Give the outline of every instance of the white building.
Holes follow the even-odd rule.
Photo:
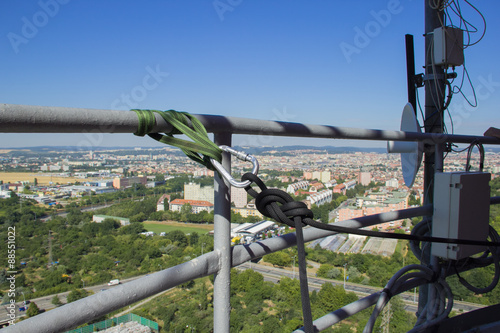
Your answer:
[[[201,187],[200,184],[192,183],[184,184],[184,200],[190,200],[207,201],[213,204],[214,202],[214,186],[205,186]]]
[[[333,195],[333,191],[328,189],[329,190],[323,190],[314,194],[309,195],[307,198],[311,205],[315,205],[319,206],[325,203],[328,203],[332,201]]]
[[[387,180],[385,184],[386,187],[389,187],[398,188],[399,184],[397,179],[393,178],[394,179]]]
[[[242,208],[246,206],[248,202],[248,198],[247,193],[244,188],[241,188],[231,187],[231,202],[233,202],[236,208]]]
[[[192,213],[196,214],[202,212],[200,211],[205,211],[209,212],[213,210],[214,206],[213,203],[207,202],[209,201],[193,200],[179,199],[175,199],[169,203],[169,209],[172,211],[176,211],[180,212],[182,207],[187,204],[191,205]]]
[[[360,172],[358,181],[361,185],[365,186],[369,185],[371,181],[371,177],[372,177],[370,172]]]
[[[130,220],[127,218],[113,216],[101,215],[93,215],[93,222],[100,223],[101,223],[106,219],[113,219],[119,221],[122,226],[125,226],[130,224]]]
[[[288,186],[286,190],[287,193],[291,193],[292,194],[296,192],[297,190],[302,189],[306,190],[309,186],[309,182],[307,181],[300,181],[289,185]]]

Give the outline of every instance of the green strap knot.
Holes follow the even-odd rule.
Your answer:
[[[133,109],[132,111],[136,112],[139,122],[137,130],[134,134],[140,136],[147,135],[156,140],[162,143],[174,146],[179,148],[191,159],[205,166],[211,170],[216,170],[210,161],[211,158],[221,163],[222,158],[222,150],[208,138],[208,134],[204,126],[198,119],[186,112],[180,112],[173,110],[164,111],[152,110],[145,110]],[[162,134],[160,133],[150,133],[154,127],[155,123],[155,118],[154,113],[160,114],[165,120],[165,121],[173,126],[173,130],[169,133]],[[173,137],[174,134],[184,134],[193,140],[193,142]],[[191,124],[192,128],[188,125]]]

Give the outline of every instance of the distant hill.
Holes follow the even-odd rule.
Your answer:
[[[294,150],[315,150],[335,154],[359,152],[364,152],[385,153],[387,152],[386,148],[376,147],[350,147],[342,146],[344,147],[326,146],[309,146],[293,145],[291,146],[284,146],[276,147],[272,146],[266,147],[261,147],[235,146],[234,148],[250,154],[264,154],[270,151],[276,151],[280,152]],[[66,151],[90,151],[119,150],[124,151],[128,150],[137,152],[143,150],[155,150],[162,149],[162,146],[146,147],[96,147],[92,148],[86,147],[64,146],[35,146],[33,147],[3,148],[1,149],[15,150],[13,151],[29,150],[33,152],[44,152],[55,151],[59,152]],[[485,145],[485,152],[493,152],[497,153],[500,152],[500,148],[487,145]]]

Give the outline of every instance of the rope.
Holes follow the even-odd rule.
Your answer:
[[[288,193],[275,189],[268,189],[259,177],[251,173],[247,173],[242,177],[242,181],[249,180],[257,184],[261,190],[260,194],[251,188],[251,184],[244,189],[255,199],[255,203],[258,210],[263,214],[296,229],[297,246],[299,269],[299,276],[304,324],[304,329],[306,333],[310,333],[315,332],[312,320],[312,315],[309,297],[309,291],[308,286],[305,253],[305,248],[303,234],[303,225],[302,220],[306,217],[314,216],[304,203],[295,201]],[[293,220],[287,217],[288,216],[293,216]],[[282,204],[279,207],[278,203]]]
[[[156,140],[162,143],[180,148],[189,158],[205,166],[211,170],[216,170],[210,161],[211,158],[221,163],[222,158],[222,150],[208,138],[208,134],[204,126],[198,119],[186,112],[178,112],[174,110],[163,111],[153,110],[142,110],[134,109],[138,117],[139,122],[137,130],[134,134],[138,136],[142,136],[147,135]],[[175,128],[169,133],[162,134],[158,133],[149,133],[153,130],[155,123],[155,118],[154,113],[161,115],[167,123],[171,124]],[[193,140],[193,142],[173,137],[174,134],[184,134]]]
[[[300,216],[302,225],[308,225],[320,229],[341,233],[354,234],[367,236],[384,238],[403,239],[420,242],[429,242],[453,244],[475,245],[486,246],[500,246],[500,241],[483,241],[445,238],[403,234],[390,233],[337,226],[316,221],[312,219],[313,215],[312,211],[308,209],[305,203],[296,201],[287,193],[281,190],[275,189],[268,189],[267,187],[258,176],[248,173],[242,176],[242,180],[249,180],[257,185],[261,190],[260,194],[249,186],[245,188],[248,194],[255,198],[256,207],[260,213],[267,217],[272,218],[279,222],[295,228],[295,224],[292,219]]]

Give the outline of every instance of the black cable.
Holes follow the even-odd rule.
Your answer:
[[[458,278],[460,283],[464,286],[469,290],[477,294],[482,294],[487,293],[491,291],[495,288],[498,283],[500,279],[500,265],[499,261],[500,249],[496,248],[488,248],[488,250],[484,252],[482,256],[478,258],[471,258],[474,264],[485,263],[488,265],[493,261],[495,272],[492,282],[486,287],[482,288],[476,287],[471,284],[462,277],[460,275],[457,268],[457,261],[453,266],[454,271]],[[500,237],[494,228],[490,225],[489,232],[489,236],[492,240],[496,241],[500,240]],[[488,257],[488,252],[490,252],[492,256]]]
[[[467,172],[470,171],[471,165],[470,166],[470,161],[472,153],[473,148],[476,147],[479,149],[480,155],[480,160],[479,171],[483,172],[484,165],[484,161],[485,155],[484,148],[482,144],[477,142],[473,142],[468,148],[466,165],[465,169]]]
[[[391,233],[344,227],[335,225],[327,224],[313,220],[313,214],[311,210],[307,208],[305,203],[296,201],[287,193],[281,190],[275,189],[268,189],[259,177],[251,173],[247,173],[242,176],[242,181],[249,180],[260,187],[261,192],[259,193],[252,189],[250,185],[245,188],[249,194],[255,198],[258,211],[265,216],[290,226],[295,227],[295,222],[290,218],[300,217],[302,223],[323,230],[333,231],[339,233],[355,234],[373,237],[399,239],[422,242],[487,246],[500,246],[500,242],[493,242],[473,240],[456,239],[413,235]],[[278,203],[282,204],[279,207]]]

